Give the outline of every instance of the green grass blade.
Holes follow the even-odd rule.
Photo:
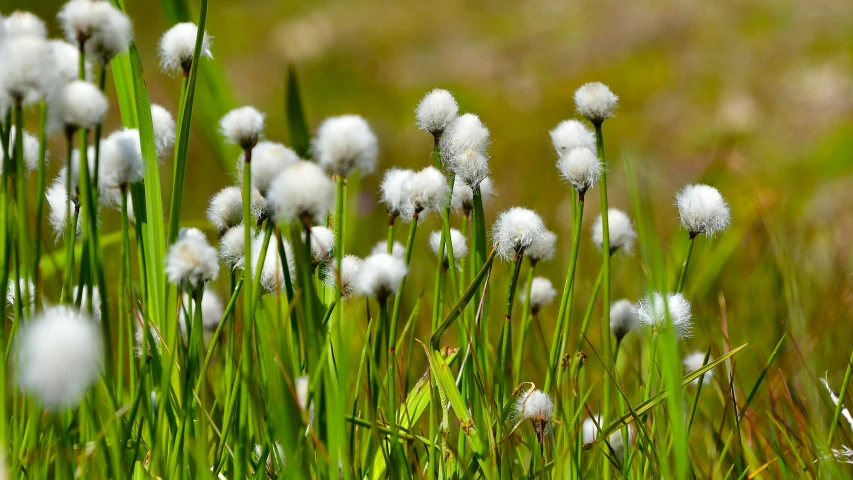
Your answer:
[[[286,83],[285,112],[291,148],[299,155],[304,158],[308,158],[310,145],[310,137],[308,125],[306,120],[295,67],[291,63],[288,67]]]

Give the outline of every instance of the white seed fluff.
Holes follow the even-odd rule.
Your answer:
[[[242,199],[242,193],[240,187],[230,186],[219,191],[211,197],[206,213],[207,218],[214,227],[220,232],[224,232],[237,225],[241,224],[243,220]]]
[[[183,74],[189,71],[193,58],[198,28],[196,24],[191,22],[185,22],[177,24],[165,32],[161,38],[158,47],[161,69],[166,73],[172,75]],[[205,32],[202,39],[201,56],[213,58],[211,51],[211,37]]]
[[[402,243],[398,241],[394,241],[392,244],[392,250],[391,255],[396,256],[394,257],[404,258],[405,254],[405,247]],[[371,251],[371,255],[376,254],[383,253],[387,253],[387,240],[382,240],[375,244]]]
[[[378,253],[365,258],[355,278],[355,290],[360,294],[377,298],[381,300],[386,298],[394,292],[399,284],[409,271],[403,259],[384,253]]]
[[[536,277],[532,280],[529,304],[530,311],[537,312],[542,308],[546,306],[552,302],[558,293],[549,279],[542,277]],[[525,302],[525,292],[521,292],[521,302]]]
[[[44,21],[34,14],[26,11],[15,11],[3,20],[4,24],[4,29],[6,38],[21,37],[31,37],[39,39],[45,39],[47,34],[47,29]]]
[[[598,436],[599,431],[599,427],[601,427],[601,419],[600,415],[595,415],[595,419],[589,417],[585,419],[582,425],[582,442],[584,445],[593,442]]]
[[[718,190],[713,187],[702,184],[686,185],[676,196],[676,202],[682,225],[691,235],[697,235],[703,233],[710,236],[723,231],[729,226],[731,219],[729,206]]]
[[[50,45],[52,50],[54,63],[57,74],[62,82],[71,82],[79,79],[79,49],[73,45],[62,40],[51,40]],[[84,70],[84,80],[91,82],[92,78],[92,64],[86,59]]]
[[[617,340],[621,340],[626,335],[636,329],[639,321],[637,308],[635,304],[625,299],[620,299],[612,304],[610,310],[610,328]]]
[[[591,82],[583,85],[577,89],[574,95],[577,112],[594,124],[599,123],[613,116],[614,112],[618,105],[618,97],[612,93],[609,87],[599,82]]]
[[[209,343],[213,334],[218,327],[224,313],[224,307],[222,302],[218,295],[210,288],[205,288],[202,298],[201,305],[201,319],[203,331],[203,340],[205,344]],[[187,315],[191,300],[189,296],[185,293],[183,296],[183,305],[179,312],[179,322],[182,333],[186,334],[187,328]],[[197,308],[195,302],[192,302],[191,309]],[[189,319],[190,324],[192,325],[192,319]]]
[[[457,229],[452,228],[448,231],[450,232],[451,245],[453,250],[454,258],[457,263],[467,256],[469,251],[466,237]],[[433,231],[429,238],[429,245],[434,254],[438,255],[440,248],[440,244],[442,232],[440,231]],[[443,255],[443,260],[446,264],[448,261],[448,253],[446,248]]]
[[[357,115],[343,115],[328,118],[320,125],[316,136],[312,141],[312,149],[316,160],[323,169],[332,174],[347,176],[354,170],[358,170],[363,174],[373,173],[377,162],[378,148],[378,140],[365,119]]]
[[[101,143],[99,173],[99,186],[110,189],[115,189],[132,184],[142,179],[144,169],[138,130],[134,129],[126,129],[114,132]]]
[[[451,201],[451,206],[455,211],[460,212],[467,216],[473,209],[473,190],[471,186],[462,182],[454,182],[454,184]],[[494,192],[492,178],[487,177],[479,183],[481,198],[484,204],[490,199]]]
[[[655,335],[667,325],[667,313],[671,324],[675,329],[675,333],[679,339],[691,336],[692,324],[692,312],[690,304],[681,293],[669,293],[665,298],[660,292],[655,292],[652,296],[640,300],[638,310],[639,325],[651,327]]]
[[[35,286],[32,280],[28,279],[18,279],[17,282],[22,298],[29,288],[29,296],[25,298],[22,307],[22,311],[27,315],[31,315],[34,310],[35,304]],[[16,293],[15,289],[16,279],[14,278],[9,278],[6,296],[6,301],[7,305],[12,306],[16,305],[15,299]]]
[[[39,160],[39,139],[32,135],[25,130],[22,137],[23,157],[25,170],[29,172],[34,171],[38,168]],[[11,128],[9,134],[9,146],[8,153],[10,159],[14,155],[15,149],[15,143],[17,135],[17,129]],[[0,162],[0,172],[3,172],[2,162]]]
[[[151,104],[151,110],[156,156],[162,156],[174,146],[176,134],[176,123],[171,113],[163,107],[156,104]]]
[[[451,121],[457,117],[459,107],[453,95],[447,90],[436,88],[425,95],[415,109],[416,122],[419,128],[434,135],[440,135]]]
[[[460,155],[468,151],[472,151],[485,156],[490,142],[489,137],[489,131],[485,126],[477,115],[468,113],[460,116],[449,122],[440,140],[439,146],[442,158],[444,162],[450,162],[453,157]]]
[[[336,196],[334,183],[315,162],[299,161],[287,167],[274,179],[269,188],[267,199],[275,214],[275,219],[288,221],[307,217],[318,223],[322,223],[329,211],[333,208]]]
[[[58,410],[78,405],[100,372],[102,351],[101,336],[96,324],[87,316],[67,307],[55,307],[45,311],[21,327],[17,348],[17,366],[20,384],[23,390],[37,397],[47,409]]]
[[[100,292],[97,286],[93,286],[92,291],[92,317],[95,321],[100,322],[102,313],[101,308],[101,297]],[[82,312],[86,312],[88,303],[88,288],[83,287],[82,292],[80,291],[81,287],[78,285],[73,288],[71,297],[75,302],[79,293],[81,300],[79,307]]]
[[[546,230],[542,219],[535,211],[521,207],[514,207],[501,213],[494,225],[492,234],[494,246],[499,257],[505,260],[512,260],[515,255],[530,246],[532,242],[541,237]]]
[[[219,124],[221,134],[230,142],[239,146],[244,150],[250,150],[256,145],[261,135],[264,128],[264,114],[253,107],[249,106],[244,106],[232,110],[221,118]]]
[[[71,0],[65,4],[57,17],[70,44],[77,45],[84,40],[87,56],[94,58],[104,66],[117,54],[127,49],[132,39],[132,25],[126,14],[107,1],[97,0]]]
[[[185,282],[189,283],[196,287],[200,286],[207,282],[215,279],[219,273],[218,252],[208,242],[204,234],[199,229],[184,229],[175,242],[170,247],[167,255],[165,272],[169,281],[177,286]]]
[[[5,39],[0,45],[0,56],[3,60],[0,64],[0,89],[13,100],[19,100],[26,106],[40,101],[52,95],[61,82],[54,66],[53,53],[50,43],[40,38],[32,36],[20,36]]]
[[[585,192],[594,186],[599,179],[603,169],[602,163],[593,150],[585,147],[577,147],[570,150],[565,154],[560,156],[557,161],[557,168],[565,180],[574,188],[579,192]]]
[[[540,390],[533,390],[521,396],[516,400],[516,413],[521,420],[527,420],[532,422],[537,432],[548,428],[553,416],[554,405],[550,395]]]
[[[392,168],[387,170],[380,185],[381,197],[381,201],[385,203],[388,214],[395,218],[399,216],[407,217],[411,217],[414,206],[411,201],[411,182],[415,175],[414,171],[407,169]]]
[[[251,172],[251,179],[253,187],[266,195],[273,180],[289,166],[303,160],[293,150],[279,143],[268,141],[261,141],[252,149]],[[242,184],[245,156],[245,152],[239,156],[236,164],[238,184]]]
[[[66,201],[70,198],[68,197],[64,178],[60,177],[53,181],[46,191],[45,196],[48,203],[49,211],[49,221],[52,228],[57,239],[65,234],[67,218],[66,213]],[[79,217],[76,228],[76,235],[79,236],[82,232],[82,226]],[[72,216],[75,208],[73,201],[71,204],[71,210]]]
[[[529,247],[525,251],[526,254],[531,262],[536,263],[543,260],[550,260],[554,258],[556,254],[556,247],[557,235],[551,231],[547,230],[539,237],[535,238]]]
[[[429,166],[417,172],[411,179],[409,191],[410,196],[410,201],[413,206],[414,212],[419,214],[434,211],[439,211],[445,203],[448,197],[449,187],[445,176],[435,167]]]
[[[280,255],[275,241],[271,238],[263,263],[261,273],[261,285],[266,292],[272,292],[283,291],[286,285],[285,278],[285,274],[283,269]],[[263,244],[263,236],[259,235],[254,238],[252,245],[252,264],[253,272],[257,272],[260,262],[260,256]],[[289,242],[282,240],[285,253],[288,272],[292,279],[295,274],[294,258],[292,248]]]
[[[559,158],[564,155],[574,148],[585,147],[593,151],[596,151],[596,143],[595,134],[579,121],[573,119],[560,122],[550,133],[551,141]]]
[[[242,223],[230,228],[221,236],[219,247],[219,255],[229,269],[233,270],[243,267],[245,251],[244,228]]]
[[[705,353],[700,351],[694,351],[684,357],[683,362],[686,376],[696,371],[705,366]],[[702,383],[707,384],[711,383],[713,374],[713,368],[704,373],[702,377]],[[699,378],[695,378],[690,384],[697,385],[699,381]],[[709,358],[708,362],[710,363],[713,359]]]
[[[355,292],[354,288],[358,273],[363,261],[360,257],[353,255],[345,255],[341,262],[342,266],[339,273],[331,269],[327,271],[324,277],[324,281],[329,287],[334,288],[338,281],[340,281],[342,292],[346,297],[352,296]]]
[[[312,255],[312,261],[315,265],[330,262],[333,256],[335,240],[334,232],[329,228],[322,226],[313,226],[310,231],[311,232],[310,243]],[[302,234],[303,242],[307,239],[304,231]]]
[[[608,223],[610,252],[622,251],[629,253],[632,249],[637,236],[630,218],[621,210],[614,208],[608,208]],[[602,216],[599,215],[593,225],[592,230],[592,236],[594,244],[601,250],[603,243],[603,231]]]
[[[68,126],[86,129],[91,129],[102,121],[108,106],[107,98],[95,85],[84,81],[76,80],[66,84],[62,91],[59,106],[61,110],[63,123]]]
[[[448,167],[456,176],[456,182],[461,182],[471,186],[476,186],[488,176],[489,172],[489,168],[488,157],[482,153],[472,150],[466,150],[460,154],[452,156],[448,160]]]

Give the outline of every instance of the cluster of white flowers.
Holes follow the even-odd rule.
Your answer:
[[[453,191],[451,197],[451,206],[455,211],[460,212],[466,217],[470,216],[471,212],[474,207],[474,189],[469,185],[463,182],[454,182]],[[494,193],[493,182],[488,176],[479,183],[480,196],[484,206]]]
[[[487,149],[490,143],[489,131],[483,124],[479,117],[471,113],[467,113],[456,118],[449,123],[441,137],[440,146],[442,159],[447,168],[455,174],[457,179],[469,186],[474,187],[480,184],[489,174],[489,169]]]
[[[218,253],[208,242],[203,232],[194,228],[188,228],[181,231],[176,242],[171,246],[167,254],[165,272],[170,282],[179,286],[186,283],[195,288],[202,286],[203,284],[216,278],[219,272]]]
[[[132,29],[130,20],[124,13],[113,6],[111,2],[95,0],[71,0],[64,5],[57,16],[68,42],[73,45],[83,46],[87,56],[91,56],[103,65],[107,64],[115,55],[127,49],[129,44],[132,40]]]
[[[293,150],[277,142],[261,141],[255,145],[251,152],[251,182],[254,189],[266,195],[273,180],[277,178],[287,167],[303,160]],[[243,177],[243,166],[245,159],[245,152],[237,158],[237,182],[242,185]]]

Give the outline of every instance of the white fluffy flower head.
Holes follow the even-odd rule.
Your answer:
[[[534,389],[520,396],[516,401],[516,413],[522,421],[526,420],[532,423],[537,433],[544,434],[550,426],[550,423],[553,417],[554,405],[550,395],[540,390]]]
[[[398,241],[394,241],[392,244],[392,248],[391,255],[401,258],[404,258],[405,252],[405,247],[402,243]],[[387,240],[382,240],[377,242],[371,250],[371,255],[381,253],[388,253],[387,248]]]
[[[79,403],[99,374],[102,352],[101,335],[94,322],[88,317],[73,309],[62,306],[46,310],[31,321],[22,327],[18,341],[17,356],[19,381],[22,388],[39,399],[44,406],[54,411],[75,406]]]
[[[700,351],[694,351],[684,357],[683,362],[684,368],[687,375],[691,374],[705,366],[705,353]],[[707,384],[711,383],[713,374],[713,369],[706,371],[702,376],[702,383]],[[699,378],[695,378],[690,384],[697,385],[699,381]],[[713,359],[709,358],[708,362],[710,363]]]
[[[65,85],[62,91],[59,107],[61,109],[63,122],[68,127],[91,129],[102,121],[108,106],[107,97],[94,85],[86,81],[75,80]]]
[[[47,34],[47,29],[44,21],[34,14],[27,11],[15,11],[3,20],[5,34],[7,38],[20,37],[31,37],[39,39],[45,39]]]
[[[637,308],[635,304],[625,299],[620,299],[612,304],[610,310],[610,328],[617,340],[621,340],[626,335],[636,329],[639,321]]]
[[[115,189],[129,185],[142,179],[143,171],[143,164],[138,129],[127,129],[112,133],[108,138],[101,142],[99,181],[103,187]]]
[[[377,253],[366,258],[359,269],[355,281],[355,290],[364,295],[373,297],[382,301],[392,294],[409,270],[403,259],[384,253]]]
[[[637,236],[630,218],[621,210],[614,208],[608,208],[608,224],[610,253],[612,254],[618,251],[622,251],[629,253],[632,249]],[[603,225],[602,216],[599,214],[592,228],[592,233],[593,241],[600,250],[603,245]]]
[[[244,106],[232,110],[221,118],[219,124],[221,134],[230,142],[238,145],[245,151],[251,150],[257,143],[262,133],[264,126],[264,114],[253,107],[249,106]]]
[[[240,188],[235,186],[229,186],[219,191],[211,197],[206,213],[209,221],[220,233],[224,232],[243,222],[242,197],[242,193]]]
[[[574,188],[580,193],[584,193],[591,188],[599,179],[603,169],[602,163],[593,150],[586,147],[575,147],[559,157],[557,161],[557,167],[560,172],[562,177]]]
[[[174,119],[170,112],[160,105],[152,104],[151,111],[156,155],[161,156],[174,146],[176,134],[176,124]]]
[[[57,16],[69,43],[76,45],[84,44],[87,55],[94,58],[104,66],[117,54],[127,49],[132,39],[132,28],[130,20],[123,12],[112,5],[110,1],[96,0],[71,0],[65,4]]]
[[[459,110],[458,104],[452,94],[448,90],[436,88],[425,95],[415,109],[416,120],[419,128],[432,134],[438,136],[442,134],[449,122],[456,118]]]
[[[171,246],[167,255],[165,272],[169,281],[177,286],[185,282],[190,284],[194,287],[198,287],[216,278],[219,272],[218,253],[208,242],[204,234],[198,229],[191,228],[182,230],[176,242]]]
[[[579,121],[573,119],[560,122],[550,133],[551,140],[557,155],[561,157],[574,148],[585,147],[593,151],[596,149],[596,143],[595,134]]]
[[[299,161],[285,168],[275,179],[270,186],[267,196],[268,201],[275,212],[275,218],[279,221],[301,220],[306,217],[315,221],[321,223],[331,209],[333,208],[336,196],[334,182],[315,163],[304,161]]]
[[[554,258],[556,254],[556,249],[557,235],[551,231],[547,230],[539,237],[535,238],[529,247],[525,251],[525,256],[526,254],[533,265],[543,260],[550,260]]]
[[[489,172],[489,168],[488,157],[482,153],[474,150],[467,150],[452,157],[448,160],[449,169],[455,173],[457,182],[462,182],[470,186],[476,186],[488,176]]]
[[[286,285],[285,272],[283,268],[279,251],[275,243],[271,240],[266,253],[261,269],[261,284],[266,292],[274,292],[283,291]],[[252,245],[252,267],[254,272],[257,272],[260,264],[260,256],[263,244],[263,237],[259,235],[254,238]],[[293,252],[290,243],[283,239],[283,243],[289,277],[293,278],[295,271]]]
[[[0,56],[3,60],[0,64],[0,90],[14,101],[19,101],[26,106],[42,100],[52,95],[61,82],[54,65],[52,48],[50,43],[38,37],[25,35],[4,39],[0,44]]]
[[[321,167],[331,174],[335,174],[347,177],[354,169],[364,174],[372,173],[376,167],[378,151],[378,140],[365,119],[358,115],[343,115],[328,118],[320,125],[316,136],[312,141],[312,148],[315,158]]]
[[[23,157],[25,170],[29,172],[37,169],[39,162],[39,140],[25,130],[22,137]],[[13,128],[9,130],[9,146],[8,153],[10,158],[14,155],[16,138],[17,134],[17,129]],[[0,161],[0,172],[3,171],[2,161]]]
[[[529,307],[532,312],[536,313],[542,308],[546,306],[552,302],[558,293],[549,279],[542,277],[535,277],[532,281],[531,286],[531,290],[529,302]],[[525,292],[522,292],[522,301],[524,301]]]
[[[451,228],[449,231],[455,261],[458,263],[463,258],[468,255],[468,247],[466,238],[459,230]],[[442,231],[433,231],[429,238],[429,246],[435,255],[439,255],[441,237]],[[447,266],[448,258],[448,253],[446,247],[443,256],[443,261]]]
[[[585,419],[582,425],[582,443],[585,445],[593,442],[598,436],[599,430],[601,426],[601,415],[595,415],[594,418],[588,417]]]
[[[542,219],[535,211],[521,207],[514,207],[501,213],[494,225],[492,235],[495,248],[499,257],[505,260],[512,260],[515,255],[520,254],[536,240],[542,236],[546,230]]]
[[[209,344],[215,331],[219,325],[224,313],[224,307],[222,302],[218,295],[210,288],[205,288],[201,302],[201,320],[203,332],[203,341],[205,345]],[[178,318],[181,332],[187,334],[187,322],[193,327],[193,320],[187,318],[187,313],[190,308],[195,309],[197,304],[185,293],[183,296],[183,306],[180,308]]]
[[[429,166],[419,171],[413,176],[409,185],[410,202],[413,206],[414,213],[420,214],[432,211],[439,211],[446,201],[449,188],[445,176],[435,167]]]
[[[412,170],[395,168],[387,169],[380,185],[381,199],[391,217],[395,218],[399,216],[407,217],[411,217],[414,206],[411,201],[411,182],[415,175]]]
[[[679,339],[691,336],[692,324],[692,310],[690,304],[681,293],[670,293],[665,296],[657,291],[652,296],[640,300],[638,310],[639,325],[651,327],[654,335],[670,323],[674,327],[676,335]]]
[[[486,151],[490,142],[489,137],[489,130],[485,126],[477,115],[469,113],[457,117],[449,123],[441,137],[439,146],[442,158],[445,162],[449,162],[456,156],[464,153],[470,151],[486,156]]]
[[[341,262],[342,267],[339,272],[329,269],[324,277],[325,284],[333,288],[339,281],[341,286],[343,295],[350,298],[355,293],[355,289],[358,273],[363,263],[362,259],[354,255],[345,255]]]
[[[614,112],[618,105],[618,97],[605,85],[599,82],[591,82],[583,85],[575,91],[574,98],[577,112],[586,118],[593,124],[599,124],[605,120],[613,116]]]
[[[702,184],[686,185],[676,196],[676,201],[682,225],[692,237],[702,233],[711,236],[728,228],[731,221],[729,205],[716,188]]]
[[[53,60],[58,77],[61,82],[71,82],[79,79],[79,49],[73,45],[63,40],[51,40],[50,44],[53,54]],[[92,65],[87,59],[85,63],[84,72],[84,80],[91,82],[92,78]]]
[[[333,255],[335,240],[334,232],[329,228],[322,226],[313,226],[310,230],[310,243],[312,255],[312,261],[314,265],[330,262]],[[304,241],[306,240],[305,231],[302,235]]]
[[[293,150],[277,142],[261,141],[254,146],[251,153],[251,180],[254,188],[266,195],[273,180],[289,166],[303,160]],[[238,183],[242,184],[245,152],[238,157],[236,166]]]
[[[57,239],[65,234],[66,222],[67,222],[66,201],[69,200],[65,184],[65,180],[61,176],[53,181],[46,191],[45,196],[48,203],[49,211],[49,221],[52,228]],[[76,235],[79,236],[82,232],[82,225],[78,216],[76,228]],[[76,207],[73,199],[71,205],[71,211],[72,215]]]
[[[244,232],[244,228],[243,224],[239,224],[232,227],[225,232],[220,239],[219,250],[219,255],[229,269],[233,270],[243,267],[245,251]]]
[[[101,297],[100,292],[97,286],[93,286],[92,291],[92,317],[96,322],[100,322],[102,314],[101,305]],[[79,293],[81,299],[79,307],[84,314],[88,306],[88,289],[78,285],[73,288],[71,298],[75,300],[75,302]]]
[[[454,182],[454,184],[451,201],[451,206],[454,210],[462,213],[467,217],[473,209],[473,190],[471,186],[463,182]],[[484,205],[494,192],[493,183],[491,177],[487,177],[480,182],[479,188],[482,200]]]
[[[198,28],[196,24],[191,22],[185,22],[177,24],[165,32],[161,38],[158,47],[161,69],[168,74],[175,75],[180,73],[187,75],[192,65]],[[205,32],[202,39],[201,56],[213,58],[211,51],[211,37]]]

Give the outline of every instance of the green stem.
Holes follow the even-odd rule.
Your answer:
[[[609,331],[610,307],[611,298],[610,265],[611,256],[610,249],[607,184],[607,175],[608,165],[606,160],[601,122],[595,122],[596,142],[598,156],[602,164],[601,176],[599,181],[602,236],[603,281],[602,298],[602,319],[603,331]],[[602,418],[608,419],[610,414],[611,382],[605,379],[603,389],[603,405]],[[611,358],[610,334],[603,337],[603,358]],[[605,462],[603,476],[608,479],[610,475],[609,462]]]
[[[510,352],[512,343],[512,327],[511,323],[512,309],[515,297],[515,292],[523,258],[523,249],[517,251],[514,259],[506,299],[506,306],[504,322],[501,335],[500,348],[496,376],[497,381],[496,390],[497,392],[496,399],[500,408],[502,408],[510,389],[509,383],[512,378],[512,365],[510,356]]]
[[[682,293],[687,273],[688,267],[692,252],[695,240],[696,234],[690,234],[684,261],[681,270],[676,290],[677,293]]]
[[[47,142],[47,120],[48,106],[46,102],[41,102],[40,121],[39,151],[37,177],[36,208],[35,218],[36,222],[34,245],[35,251],[32,270],[35,289],[35,302],[37,306],[41,300],[40,271],[39,264],[41,256],[42,234],[43,221],[42,216],[43,212],[45,184],[45,165]]]
[[[23,124],[23,111],[21,102],[15,102],[15,126],[16,130],[15,143],[15,161],[16,195],[18,227],[19,256],[16,260],[20,272],[15,284],[23,282],[22,289],[24,302],[29,303],[30,296],[29,292],[28,271],[30,265],[28,261],[28,253],[30,245],[28,239],[28,223],[27,218],[28,214],[27,205],[26,173],[23,152],[23,139],[24,135]],[[23,301],[18,304],[23,309]]]
[[[839,394],[830,429],[827,440],[827,446],[831,447],[835,431],[837,427],[843,407],[844,400],[846,395],[847,389],[851,379],[851,373],[853,373],[853,351],[851,354]]]
[[[395,223],[396,217],[389,214],[388,219],[387,245],[387,253],[392,255],[393,249],[394,235]]]
[[[513,366],[513,384],[518,384],[525,342],[530,328],[532,316],[530,310],[530,298],[532,287],[532,283],[536,268],[536,264],[531,261],[531,265],[527,273],[524,290],[525,294],[522,313],[522,323],[521,334],[517,343]]]
[[[254,323],[253,306],[255,298],[252,271],[253,264],[252,245],[252,229],[253,219],[251,213],[251,171],[252,149],[247,149],[244,153],[242,197],[244,236],[244,282],[242,338],[240,381],[240,414],[236,438],[237,450],[241,452],[246,451],[249,418],[245,408],[249,401],[249,380],[251,376],[251,340]],[[246,457],[243,453],[235,456],[235,478],[244,478],[247,470]],[[259,272],[262,268],[264,259],[259,259]]]

